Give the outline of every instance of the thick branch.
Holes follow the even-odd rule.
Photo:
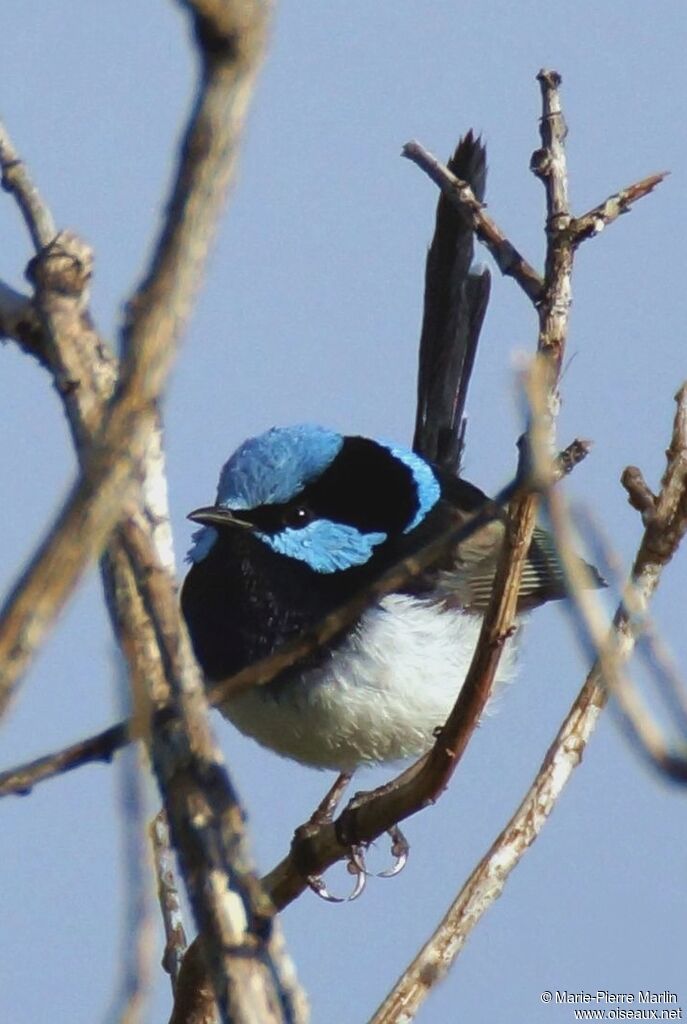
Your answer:
[[[155,403],[170,370],[176,338],[189,310],[191,298],[200,283],[206,255],[231,173],[235,167],[237,142],[257,65],[226,62],[214,51],[207,56],[203,88],[182,149],[182,159],[165,226],[157,246],[150,273],[132,301],[123,338],[124,371],[107,418],[82,477],[74,487],[50,535],[45,540],[5,605],[0,623],[0,711],[5,709],[14,685],[89,561],[98,553],[131,492],[131,480],[155,421]]]
[[[138,469],[156,421],[156,400],[169,367],[172,345],[198,282],[225,188],[235,162],[236,145],[263,45],[266,9],[261,4],[189,4],[202,53],[202,86],[183,148],[180,169],[151,271],[131,304],[123,337],[124,364],[120,380],[92,452],[88,452],[80,491],[75,492],[54,540],[44,551],[58,576],[72,563],[60,590],[55,573],[43,608],[29,614],[32,581],[41,576],[41,590],[46,586],[46,561],[39,558],[35,573],[19,591],[4,623],[14,656],[6,681],[5,697],[52,615],[64,599],[90,553],[96,552],[115,518]],[[294,990],[277,988],[285,956],[262,931],[271,914],[246,860],[242,812],[232,792],[208,728],[203,690],[178,613],[172,582],[157,561],[153,566],[148,536],[134,536],[135,518],[121,530],[133,572],[124,581],[135,579],[134,597],[148,602],[176,706],[161,720],[155,719],[150,749],[181,857],[223,1016],[234,1019],[295,1017],[284,1002]],[[44,320],[50,338],[65,341],[67,324],[53,301],[56,294],[84,297],[89,263],[59,240],[36,264],[34,278]],[[57,380],[82,380],[78,344],[58,345]],[[74,510],[88,516],[78,535],[84,558],[66,546]],[[89,439],[92,417],[84,406],[73,419],[79,445]],[[140,653],[122,637],[135,680],[143,674]],[[48,278],[56,273],[80,276],[79,286],[53,288]],[[82,312],[72,303],[66,311],[80,339],[84,329],[71,314]],[[83,387],[84,400],[93,399],[96,388]],[[77,361],[78,374],[72,374],[65,358]],[[19,627],[20,644],[13,643],[12,630]],[[149,572],[145,581],[136,573],[143,565]],[[230,883],[239,895],[230,899]]]

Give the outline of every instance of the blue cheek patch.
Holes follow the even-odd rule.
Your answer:
[[[407,466],[411,471],[416,486],[418,502],[418,509],[413,519],[405,529],[404,534],[412,531],[425,517],[438,501],[441,495],[440,485],[431,467],[424,459],[407,449],[391,445],[385,445],[392,455]]]
[[[301,529],[287,528],[275,535],[258,532],[257,536],[277,553],[305,562],[315,572],[330,573],[365,564],[373,554],[373,549],[387,539],[387,535],[381,532],[363,533],[352,526],[322,519],[314,521]]]

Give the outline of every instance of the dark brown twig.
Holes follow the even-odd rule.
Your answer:
[[[0,773],[0,796],[28,794],[36,784],[65,773],[87,764],[100,761],[109,762],[115,753],[129,742],[128,723],[120,723],[93,736],[19,766]]]
[[[402,155],[420,167],[442,191],[447,198],[466,218],[475,235],[488,249],[502,274],[513,278],[533,302],[538,302],[542,293],[543,282],[540,276],[518,251],[488,214],[467,183],[458,178],[432,154],[415,140],[404,144]]]

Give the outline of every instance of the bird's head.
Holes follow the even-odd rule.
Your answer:
[[[218,531],[248,529],[276,554],[306,563],[316,573],[332,573],[365,564],[384,541],[415,529],[440,498],[440,485],[430,464],[407,449],[361,437],[346,436],[315,425],[275,427],[258,437],[248,439],[234,452],[221,471],[215,505],[194,510],[188,517],[204,527],[195,536],[189,559],[197,563],[207,556],[217,539]]]

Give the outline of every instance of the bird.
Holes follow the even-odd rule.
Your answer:
[[[214,504],[194,509],[188,518],[199,525],[189,553],[190,568],[181,590],[181,605],[197,659],[208,682],[223,680],[278,649],[373,584],[385,571],[450,528],[468,522],[489,500],[483,491],[405,447],[310,424],[275,427],[242,443],[222,468]],[[373,602],[348,629],[270,682],[226,697],[220,710],[243,733],[281,755],[309,766],[350,774],[361,766],[400,761],[425,753],[453,707],[471,660],[491,591],[504,529],[503,518],[494,519],[461,543],[441,561],[401,588]],[[518,614],[566,595],[565,580],[551,536],[538,525],[529,550],[520,586]],[[501,684],[515,674],[516,638],[507,642],[496,681]],[[595,569],[588,567],[595,585],[604,585]]]
[[[473,227],[442,193],[438,202],[434,235],[427,254],[423,319],[419,355],[416,420],[412,448],[309,424],[274,427],[240,445],[221,470],[215,504],[195,509],[188,517],[201,527],[194,535],[180,600],[196,656],[210,686],[276,651],[352,599],[364,594],[388,569],[447,530],[468,523],[490,499],[462,476],[466,397],[490,292],[490,272],[475,263]],[[347,782],[358,767],[404,760],[426,752],[454,705],[472,658],[491,591],[504,528],[504,517],[495,517],[403,588],[370,602],[358,619],[270,682],[224,697],[219,709],[243,732],[274,752],[315,768],[337,770],[339,776],[309,822],[329,820]],[[566,596],[565,580],[550,535],[537,526],[523,571],[517,611],[520,623],[532,607]],[[486,151],[481,139],[470,130],[460,141],[448,163],[450,171],[470,184],[479,203],[485,199]],[[514,677],[520,630],[504,644],[495,685]],[[389,829],[395,865],[380,876],[392,877],[404,866],[409,846],[397,825]],[[351,845],[349,865],[357,880],[348,901],[361,894],[367,873],[360,846]],[[322,898],[339,903],[319,876],[310,876],[307,883]],[[588,565],[590,585],[605,586],[597,571]]]

